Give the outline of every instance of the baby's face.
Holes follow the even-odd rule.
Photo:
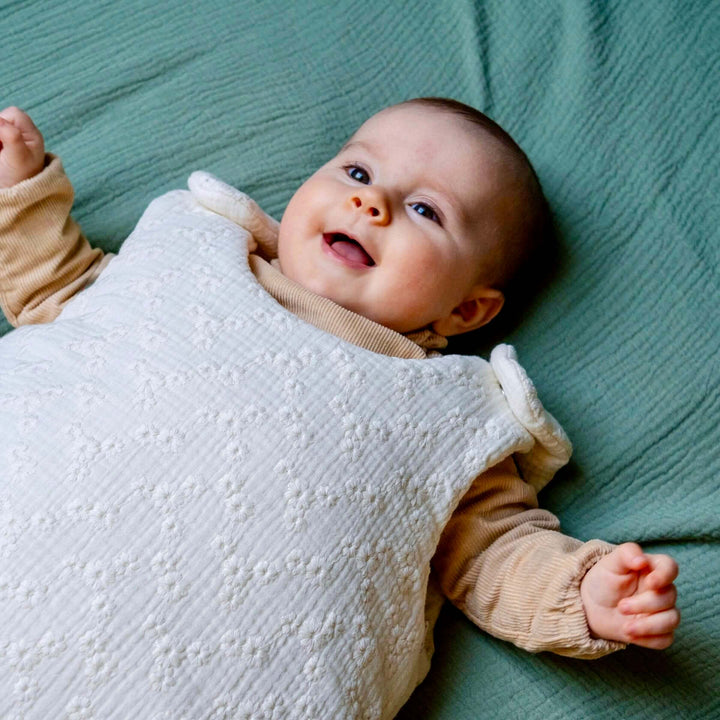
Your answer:
[[[386,109],[365,122],[340,153],[311,176],[293,196],[283,216],[279,236],[279,260],[283,274],[311,291],[400,333],[433,325],[445,333],[443,320],[456,312],[478,281],[483,240],[492,238],[501,219],[498,214],[501,167],[496,146],[461,118],[436,109],[410,105]]]

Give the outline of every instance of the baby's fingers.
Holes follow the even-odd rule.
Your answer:
[[[639,640],[656,636],[672,634],[679,624],[680,620],[680,614],[676,607],[663,611],[634,618],[627,625],[627,632],[630,638],[630,642],[637,644],[641,644]]]
[[[630,642],[635,645],[651,649],[660,650],[666,649],[674,642],[674,634],[672,633],[662,634],[664,635],[639,638],[633,638]]]
[[[11,106],[0,111],[0,117],[13,125],[26,135],[31,136],[40,135],[40,131],[37,128],[29,115],[17,107]]]
[[[651,568],[651,572],[646,576],[645,583],[652,589],[659,590],[668,586],[677,578],[678,572],[678,564],[673,558],[667,555],[647,555]]]
[[[677,590],[673,584],[659,591],[651,590],[642,592],[637,595],[621,600],[619,604],[619,611],[627,615],[653,613],[669,609],[674,607],[677,599]]]
[[[629,572],[639,572],[644,571],[650,568],[650,556],[646,555],[638,544],[629,542],[618,546],[608,555],[601,559],[608,571],[620,575],[625,575]]]
[[[11,107],[0,111],[0,189],[8,188],[39,173],[43,169],[45,155],[44,150],[44,140],[29,116],[17,108]]]
[[[5,144],[11,144],[13,143],[22,144],[22,132],[18,127],[8,120],[0,115],[0,134]]]

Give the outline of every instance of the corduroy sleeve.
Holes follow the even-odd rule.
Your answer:
[[[113,256],[90,246],[75,222],[69,215],[74,196],[73,189],[58,157],[47,154],[45,168],[37,175],[10,188],[0,190],[0,307],[12,326],[50,322],[60,314],[64,306],[72,297],[95,279]]]
[[[519,477],[513,460],[510,458],[478,477],[464,497],[444,530],[433,560],[433,566],[444,594],[477,625],[494,636],[507,640],[531,652],[548,651],[584,659],[597,658],[626,646],[620,643],[596,639],[590,635],[579,591],[582,577],[598,559],[612,550],[614,546],[596,539],[585,543],[561,534],[559,520],[550,512],[539,509],[535,491]]]

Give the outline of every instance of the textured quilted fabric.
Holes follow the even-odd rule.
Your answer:
[[[77,190],[75,214],[93,243],[115,250],[132,229],[151,197],[180,186],[191,171],[202,167],[246,190],[277,217],[300,182],[331,155],[365,117],[390,102],[425,94],[453,95],[490,113],[520,141],[537,168],[557,220],[562,239],[541,296],[459,347],[479,354],[505,339],[515,345],[546,402],[574,442],[574,463],[540,494],[541,503],[558,514],[566,531],[583,539],[641,540],[649,549],[674,553],[682,565],[678,584],[683,621],[674,646],[662,654],[632,648],[597,662],[583,663],[543,654],[534,657],[484,635],[453,610],[441,616],[432,671],[408,704],[406,718],[431,720],[616,718],[705,720],[720,716],[720,590],[715,579],[720,571],[720,453],[720,374],[719,255],[720,17],[715,0],[594,1],[418,0],[296,0],[291,3],[209,0],[198,6],[181,0],[80,3],[69,0],[37,0],[31,3],[1,2],[0,105],[16,104],[32,112],[52,149],[61,155]]]
[[[423,361],[384,357],[345,342],[290,315],[258,284],[247,263],[248,233],[233,221],[204,208],[189,192],[172,192],[153,202],[110,267],[50,325],[23,327],[0,343],[0,424],[7,429],[0,443],[0,476],[9,480],[0,490],[0,715],[39,720],[76,714],[79,708],[106,718],[163,717],[269,718],[393,718],[427,671],[425,600],[430,561],[446,521],[475,476],[511,453],[522,452],[530,479],[541,485],[570,457],[565,433],[544,410],[510,347],[499,347],[490,362],[458,355]],[[242,213],[241,194],[204,174],[203,197],[223,198],[232,218]]]

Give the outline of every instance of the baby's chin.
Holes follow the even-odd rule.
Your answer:
[[[287,278],[307,291],[332,302],[339,306],[364,318],[396,332],[403,334],[413,331],[415,327],[402,318],[395,317],[386,312],[388,303],[372,303],[359,297],[348,282],[348,278],[341,272],[335,277],[326,273],[312,272],[312,268],[305,268],[302,263],[296,262],[291,253],[284,255],[279,248],[278,257],[280,271]]]

